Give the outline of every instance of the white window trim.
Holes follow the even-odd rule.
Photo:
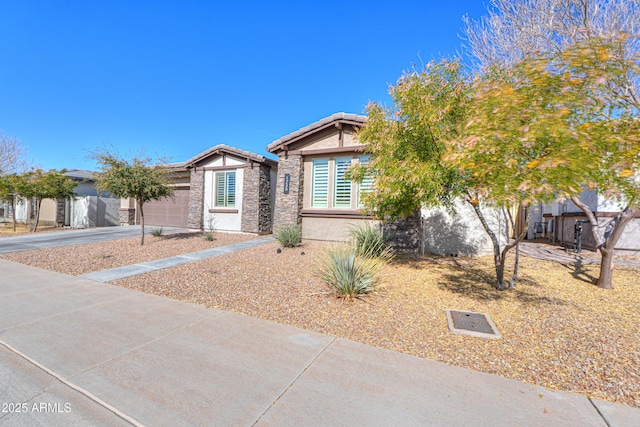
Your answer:
[[[236,208],[237,180],[237,174],[235,170],[230,170],[228,171],[218,171],[214,173],[213,178],[213,204],[215,208]],[[218,179],[219,175],[224,177],[223,186],[223,199],[221,204],[219,204],[218,189]],[[231,194],[229,190],[229,177],[232,173],[234,178],[233,183],[233,201],[231,204],[229,201]]]

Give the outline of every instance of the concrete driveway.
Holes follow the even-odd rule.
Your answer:
[[[313,332],[150,295],[102,283],[0,260],[0,425],[7,426],[129,425],[302,426],[628,426],[640,426],[640,410],[568,393],[556,392],[516,381],[431,361]]]
[[[140,236],[140,226],[123,226],[103,227],[50,232],[25,234],[13,237],[0,237],[0,254],[46,248],[98,242]],[[188,230],[186,229],[171,227],[163,227],[163,233],[169,233]],[[145,226],[145,235],[149,235],[156,226]]]

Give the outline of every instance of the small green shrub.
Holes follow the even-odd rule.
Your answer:
[[[352,247],[338,247],[329,250],[325,256],[319,260],[319,265],[315,272],[316,276],[329,286],[335,290],[337,296],[350,299],[357,298],[368,294],[376,289],[379,279],[379,275],[384,264],[383,261],[377,258],[367,258],[359,256]]]
[[[208,232],[203,235],[204,239],[208,241],[214,241],[215,239],[214,233],[212,232]]]
[[[152,236],[156,237],[160,237],[163,235],[163,231],[162,227],[158,228],[155,228],[151,230],[151,232]]]
[[[366,258],[379,258],[385,261],[389,261],[393,256],[392,248],[388,245],[383,236],[381,229],[372,225],[371,223],[367,222],[362,225],[349,227],[349,236],[352,242],[355,252],[359,255]]]
[[[279,243],[284,247],[294,247],[300,245],[302,240],[302,229],[301,225],[286,225],[278,227],[276,231],[274,236]]]

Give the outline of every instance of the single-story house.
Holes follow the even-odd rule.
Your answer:
[[[303,239],[341,241],[347,240],[349,228],[364,222],[379,223],[363,211],[362,194],[372,190],[373,179],[357,183],[347,179],[345,173],[351,165],[368,161],[369,157],[356,137],[356,133],[366,122],[366,116],[344,113],[336,113],[279,138],[268,145],[267,151],[279,157],[277,162],[258,154],[225,145],[217,145],[184,162],[171,164],[174,178],[175,197],[145,204],[145,223],[157,226],[176,226],[199,230],[213,228],[218,230],[268,234],[279,226],[301,224]],[[414,216],[383,225],[383,232],[396,248],[406,251],[468,256],[492,253],[492,245],[473,210],[467,203],[460,201],[456,204],[457,216],[444,209],[423,209]],[[507,241],[512,233],[506,213],[501,210],[483,209],[485,216],[502,242]],[[568,212],[553,218],[558,225],[553,231],[559,240],[567,241],[566,233],[560,232],[574,223],[571,216],[578,213]],[[122,200],[120,222],[132,224],[136,221],[135,201]],[[533,238],[535,226],[551,213],[540,208],[531,210],[529,238]],[[621,245],[640,241],[634,238],[640,231],[640,219],[635,219],[621,241]],[[589,247],[588,227],[584,229],[585,247]],[[600,212],[604,225],[612,213]],[[522,227],[523,217],[517,217],[516,226]]]
[[[277,174],[277,162],[261,155],[226,145],[217,145],[184,162],[170,164],[174,180],[174,196],[157,201],[152,201],[145,204],[145,224],[159,226],[176,226],[199,230],[212,228],[222,231],[268,234],[272,231],[273,204]],[[136,216],[135,201],[123,199],[120,211],[122,223],[134,223]]]
[[[373,180],[367,180],[359,184],[346,179],[344,173],[352,164],[368,161],[369,157],[363,152],[364,146],[357,141],[356,133],[366,122],[366,116],[343,113],[336,113],[286,135],[268,144],[267,151],[278,156],[278,177],[275,198],[274,227],[287,224],[302,224],[303,238],[308,239],[339,241],[347,239],[349,227],[366,221],[375,222],[374,218],[363,213],[361,201],[361,193],[372,190]],[[383,232],[400,249],[448,255],[482,255],[492,253],[492,244],[471,206],[461,200],[456,203],[456,215],[443,208],[423,209],[416,216],[383,225]],[[541,223],[547,235],[565,244],[573,244],[573,227],[577,219],[587,219],[571,201],[549,207],[543,206],[531,208],[528,239],[533,239]],[[593,208],[604,230],[621,207],[592,192],[586,191],[580,198]],[[506,210],[483,208],[483,214],[502,243],[506,242],[513,233]],[[640,218],[635,218],[628,226],[618,245],[619,249],[628,253],[640,253]],[[584,224],[583,247],[594,248],[589,224]],[[517,228],[523,227],[525,212],[512,212]]]

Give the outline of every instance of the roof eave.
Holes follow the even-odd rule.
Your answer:
[[[356,127],[362,127],[365,123],[368,117],[354,114],[340,113],[336,113],[295,131],[273,142],[267,146],[267,151],[274,154],[282,151],[286,151],[288,146],[313,134],[338,124],[347,124]]]

